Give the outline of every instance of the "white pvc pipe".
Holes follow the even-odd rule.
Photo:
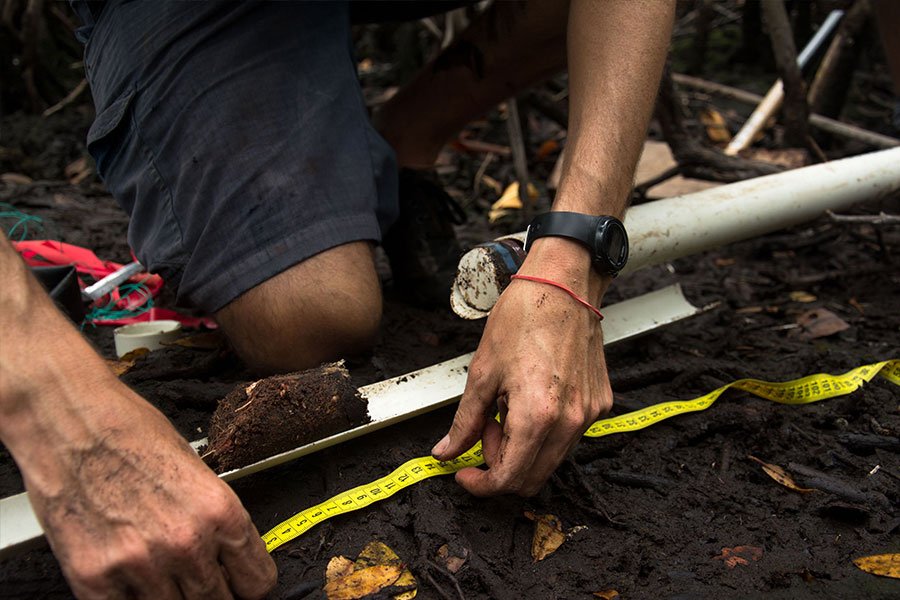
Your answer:
[[[770,118],[781,106],[784,96],[783,81],[778,79],[742,127],[725,148],[724,153],[730,156],[734,156],[750,145],[757,133],[763,129]],[[833,10],[813,37],[803,49],[797,59],[798,67],[802,70],[837,26],[844,14],[843,10]]]
[[[900,147],[744,181],[632,207],[627,213],[625,223],[629,236],[630,257],[623,273],[697,253],[815,219],[826,211],[842,209],[861,201],[883,197],[900,190]],[[509,280],[510,271],[489,247],[476,247],[462,257],[451,297],[451,304],[459,316],[472,319],[486,316]],[[508,237],[521,241],[526,236],[523,232]]]

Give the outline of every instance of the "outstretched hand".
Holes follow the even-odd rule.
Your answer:
[[[600,319],[561,290],[535,282],[515,280],[503,293],[492,311],[469,369],[468,381],[449,434],[436,445],[432,452],[439,460],[449,460],[469,449],[478,439],[482,440],[487,469],[467,468],[457,473],[456,480],[471,493],[481,496],[510,493],[526,496],[536,493],[600,414],[610,409],[612,398],[604,357]],[[576,269],[559,269],[550,276],[589,297],[589,266]],[[548,277],[547,262],[539,272],[526,261],[521,273]],[[500,424],[494,418],[499,409]]]
[[[275,585],[276,568],[248,515],[231,489],[214,475],[160,413],[115,379],[92,394],[105,403],[104,407],[83,402],[81,412],[55,441],[43,445],[45,469],[24,469],[25,481],[34,508],[76,597],[81,598],[260,598]]]

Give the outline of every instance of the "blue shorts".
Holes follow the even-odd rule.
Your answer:
[[[81,34],[86,41],[85,66],[98,114],[88,134],[88,148],[107,187],[131,217],[128,239],[138,259],[177,290],[177,303],[213,313],[248,290],[297,263],[330,248],[358,240],[376,241],[397,216],[397,169],[393,151],[370,124],[358,83],[350,36],[349,8],[346,2],[110,2]]]

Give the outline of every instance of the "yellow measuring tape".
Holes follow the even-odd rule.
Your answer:
[[[783,383],[775,383],[752,379],[737,380],[693,400],[665,402],[621,415],[600,420],[591,425],[584,435],[594,438],[612,434],[635,431],[680,414],[705,410],[710,406],[728,389],[738,389],[775,402],[797,405],[810,403],[851,393],[879,374],[896,385],[900,385],[900,360],[894,359],[855,368],[841,375],[818,374]],[[484,464],[481,442],[451,461],[439,461],[430,456],[415,458],[405,463],[385,477],[343,492],[284,521],[262,536],[269,552],[301,535],[317,524],[337,515],[361,509],[387,498],[404,488],[430,477],[452,474],[464,468]]]

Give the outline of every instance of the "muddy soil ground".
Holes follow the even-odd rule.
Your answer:
[[[852,395],[802,407],[784,406],[732,392],[705,412],[678,417],[640,432],[584,441],[535,499],[469,497],[450,477],[429,479],[369,508],[327,521],[274,553],[281,577],[273,598],[298,597],[291,592],[321,578],[330,556],[354,556],[372,539],[382,540],[409,564],[419,583],[419,598],[457,598],[492,598],[591,598],[593,592],[615,589],[625,598],[898,598],[900,582],[863,573],[850,562],[858,556],[900,551],[900,388],[877,380]],[[836,223],[822,220],[619,278],[605,301],[611,303],[679,281],[694,304],[711,307],[704,314],[610,349],[607,355],[618,413],[661,401],[691,398],[744,376],[780,381],[818,372],[838,373],[863,364],[900,356],[900,227]],[[76,187],[62,182],[64,167],[83,153],[84,132],[91,119],[90,107],[74,107],[46,120],[18,116],[3,121],[16,152],[1,156],[0,171],[18,170],[51,183],[0,184],[0,200],[48,220],[47,235],[94,249],[103,258],[127,262],[126,218],[99,183],[91,179]],[[380,477],[410,458],[425,455],[449,427],[454,409],[446,408],[233,484],[261,532],[338,492]],[[205,435],[215,403],[254,378],[228,351],[172,348],[149,355],[122,379],[169,416],[183,435],[192,441]],[[430,365],[475,349],[483,323],[462,322],[447,312],[416,309],[399,302],[387,281],[383,334],[373,354],[348,361],[355,384],[361,385]],[[42,548],[0,563],[0,596],[7,598],[68,598],[71,594],[49,549]],[[842,482],[843,491],[800,494],[774,483],[748,455],[783,466],[801,464]],[[557,514],[566,529],[581,526],[554,555],[536,564],[529,555],[533,526],[524,511]],[[827,308],[850,325],[838,334],[809,340],[798,337],[797,316],[813,308]],[[475,198],[470,181],[481,159],[463,165],[443,164],[442,176],[457,174],[457,198]],[[0,445],[0,496],[23,491],[21,479],[8,453]],[[485,201],[468,206],[475,219],[458,232],[470,244],[493,236],[483,224]],[[744,545],[763,549],[760,559],[730,568],[720,558],[724,549]],[[454,576],[435,567],[437,549],[445,544],[469,559]],[[111,328],[87,326],[84,331],[103,355],[114,357]],[[900,213],[900,198],[864,204],[858,211]],[[849,434],[878,435],[894,445],[875,449]],[[490,167],[495,180],[508,181],[509,159]],[[536,180],[545,180],[553,159],[533,168]],[[482,124],[477,134],[504,129],[500,120]]]
[[[430,563],[441,545],[467,549],[470,559],[454,577],[466,598],[586,598],[596,591],[614,588],[626,598],[707,598],[763,595],[787,598],[886,598],[900,595],[900,582],[862,573],[850,562],[854,557],[900,550],[900,453],[895,449],[874,449],[848,443],[848,434],[900,435],[900,389],[878,380],[849,396],[803,407],[782,406],[734,392],[705,412],[682,416],[643,431],[584,442],[536,498],[475,499],[464,492],[448,477],[428,480],[366,510],[332,519],[274,553],[281,574],[275,599],[304,582],[320,578],[331,555],[355,555],[370,539],[382,539],[413,567],[423,598],[456,597],[454,582]],[[627,276],[616,282],[609,303],[679,281],[695,305],[716,304],[705,314],[607,350],[618,412],[659,401],[691,398],[742,376],[785,380],[821,371],[841,372],[857,365],[900,356],[900,231],[896,228],[838,224],[823,220]],[[334,494],[385,474],[407,459],[425,454],[451,423],[452,409],[444,409],[234,484],[261,531]],[[151,354],[123,379],[166,413],[189,440],[204,435],[214,405],[235,385],[253,378],[229,353],[178,348]],[[351,361],[351,371],[359,384],[407,372],[473,350],[482,324],[461,322],[445,312],[413,309],[392,299],[389,288],[384,331],[374,354]],[[63,239],[103,248],[110,258],[124,258],[125,220],[109,197],[76,187],[38,187],[5,187],[3,196],[24,210],[51,218]],[[0,563],[0,595],[11,598],[68,598],[69,591],[48,548]],[[747,455],[784,466],[794,463],[817,469],[877,498],[880,491],[889,502],[851,500],[825,491],[802,495],[775,484]],[[533,564],[530,554],[532,524],[523,514],[526,509],[558,515],[566,528],[585,525],[545,561]],[[805,341],[796,336],[795,317],[816,306],[830,309],[851,326],[841,334]],[[715,556],[740,544],[763,548],[761,559],[731,569]],[[0,492],[5,496],[23,489],[15,467],[5,450],[0,457]],[[111,328],[85,329],[102,353],[112,357]],[[900,201],[888,200],[861,207],[867,212],[898,212]],[[790,300],[796,290],[816,297],[811,303]]]

